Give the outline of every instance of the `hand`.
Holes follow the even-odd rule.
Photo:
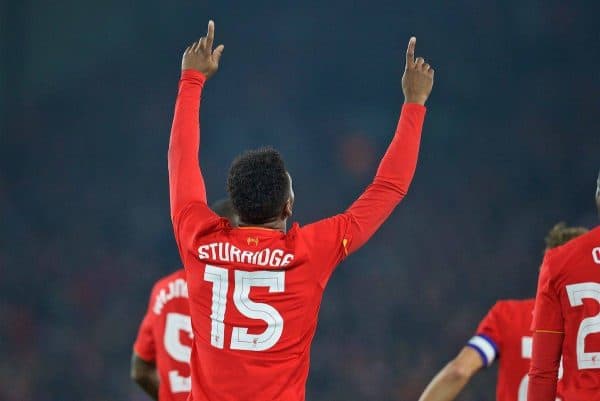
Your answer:
[[[214,23],[211,19],[208,24],[207,36],[202,37],[187,48],[184,53],[182,61],[182,70],[191,69],[201,72],[208,78],[215,74],[218,69],[220,59],[224,49],[224,45],[219,45],[213,51],[214,29]]]
[[[406,56],[406,65],[402,80],[402,87],[405,98],[405,103],[415,103],[424,105],[430,94],[432,89],[434,76],[434,69],[427,64],[422,57],[418,57],[415,61],[414,52],[415,54],[416,37],[411,37],[409,41]]]

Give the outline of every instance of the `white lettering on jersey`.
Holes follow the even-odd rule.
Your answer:
[[[285,253],[282,249],[275,249],[265,248],[259,251],[242,250],[235,246],[227,242],[215,242],[205,245],[198,246],[198,256],[200,260],[239,263],[252,264],[260,266],[281,267],[289,265],[294,260],[294,254]]]
[[[177,313],[168,313],[166,317],[164,337],[163,343],[166,351],[170,357],[179,362],[189,364],[191,356],[191,347],[181,343],[180,332],[187,333],[189,339],[193,339],[193,335],[190,316]],[[177,370],[170,370],[168,373],[171,390],[172,393],[191,392],[191,377],[181,376]]]
[[[600,333],[600,312],[594,316],[583,319],[580,325],[576,341],[577,364],[579,370],[588,369],[600,369],[600,352],[586,352],[585,347],[585,339],[588,335]],[[592,282],[586,282],[566,286],[566,291],[568,295],[571,306],[575,307],[583,305],[583,299],[590,299],[600,303],[600,283]]]
[[[232,327],[230,348],[235,350],[262,351],[268,350],[278,342],[283,332],[284,322],[280,313],[273,307],[265,303],[260,303],[250,300],[249,294],[252,287],[267,287],[270,293],[282,293],[285,288],[285,271],[257,271],[251,272],[234,270],[235,280],[233,298],[236,309],[243,315],[251,319],[264,321],[267,325],[266,330],[259,334],[249,332],[249,327]],[[212,283],[211,332],[211,343],[215,348],[224,349],[225,325],[224,321],[227,302],[229,270],[218,266],[206,265],[204,279]]]
[[[592,253],[595,264],[600,264],[600,247],[597,247],[592,250]]]
[[[521,340],[521,354],[522,358],[527,359],[531,359],[532,353],[532,337],[528,336],[524,336]],[[527,396],[529,379],[528,374],[525,374],[520,383],[518,390],[518,401],[527,401]]]
[[[160,314],[165,304],[170,301],[176,298],[188,298],[188,290],[186,280],[179,278],[170,282],[166,291],[163,287],[156,296],[155,301],[153,308],[153,312],[157,315]]]

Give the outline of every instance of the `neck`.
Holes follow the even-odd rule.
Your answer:
[[[247,223],[240,219],[238,226],[241,227],[255,227],[271,229],[286,232],[286,219],[276,219],[259,224]]]

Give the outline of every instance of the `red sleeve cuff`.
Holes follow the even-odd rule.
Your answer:
[[[141,359],[147,362],[151,363],[155,362],[156,357],[154,353],[148,350],[144,350],[137,342],[134,345],[133,349],[136,355]]]
[[[422,105],[415,103],[404,103],[402,109],[403,111],[419,113],[424,115],[427,109],[424,105]]]
[[[187,69],[182,71],[180,79],[196,83],[202,86],[205,82],[207,78],[204,74],[196,70],[191,69]]]

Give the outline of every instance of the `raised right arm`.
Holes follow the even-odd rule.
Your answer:
[[[346,252],[349,254],[362,247],[383,223],[407,193],[413,178],[416,169],[422,129],[426,110],[423,105],[416,103],[406,103],[403,107],[394,137],[381,161],[375,177],[372,182],[360,197],[342,215],[348,220]]]
[[[373,182],[359,198],[345,213],[349,219],[347,253],[352,253],[363,245],[383,223],[406,194],[413,178],[417,163],[421,134],[425,113],[425,103],[432,89],[434,76],[434,70],[426,63],[422,57],[415,58],[416,37],[412,37],[409,41],[406,53],[406,62],[402,82],[405,101],[394,137],[381,161]]]
[[[416,40],[413,36],[409,42],[406,54],[406,65],[402,81],[402,85],[405,101],[393,139],[381,161],[374,179],[363,193],[344,213],[306,227],[314,230],[320,238],[319,242],[325,253],[336,253],[343,246],[343,254],[347,255],[359,249],[375,232],[383,223],[406,194],[410,185],[416,169],[422,129],[426,110],[424,106],[433,86],[434,70],[420,57],[415,59],[414,55]],[[323,232],[334,233],[328,237],[329,243],[323,239]],[[340,259],[336,258],[331,264],[335,265]]]

